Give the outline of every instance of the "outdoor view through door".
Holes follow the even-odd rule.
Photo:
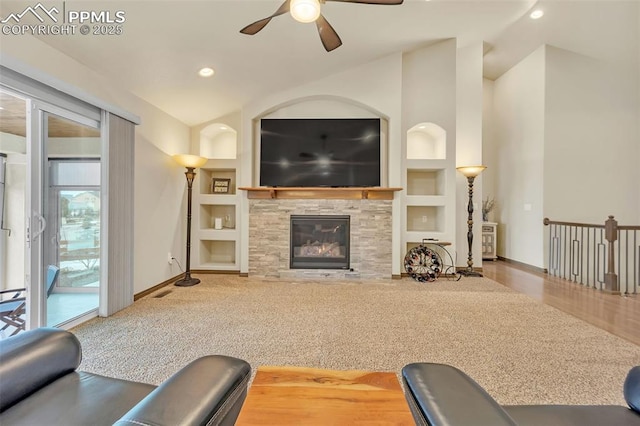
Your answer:
[[[47,326],[54,326],[64,323],[98,308],[101,270],[100,263],[101,169],[100,157],[101,147],[100,131],[66,119],[48,114],[48,127],[47,149],[49,161],[47,223],[44,266],[53,265],[59,267],[59,274],[54,283],[46,282],[45,286],[54,286],[47,299]]]
[[[73,180],[83,175],[87,180],[81,189],[68,184],[52,185],[52,194],[56,217],[58,251],[57,255],[58,264],[61,270],[57,285],[58,289],[98,288],[100,276],[100,189],[99,185],[88,185],[97,179],[99,184],[100,162],[63,162],[53,161],[52,168],[54,176],[62,180],[65,172],[61,171],[68,167]],[[80,169],[84,173],[77,174]]]

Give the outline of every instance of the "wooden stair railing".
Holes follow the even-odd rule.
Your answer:
[[[620,226],[613,216],[609,216],[604,224],[591,224],[557,221],[545,218],[543,222],[545,226],[549,226],[549,259],[548,270],[550,274],[613,294],[637,294],[640,286],[640,226]]]

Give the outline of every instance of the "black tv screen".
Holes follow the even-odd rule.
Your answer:
[[[380,119],[357,118],[347,119],[261,119],[260,169],[260,185],[279,187],[359,187],[380,186],[381,154]]]

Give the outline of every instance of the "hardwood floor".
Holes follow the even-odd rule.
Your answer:
[[[487,277],[517,291],[528,295],[542,302],[627,340],[640,346],[640,299],[638,295],[626,296],[614,296],[539,272],[534,272],[504,261],[483,261],[483,273]]]

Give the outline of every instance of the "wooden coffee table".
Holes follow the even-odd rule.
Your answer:
[[[258,368],[257,372],[237,421],[236,425],[353,425],[357,424],[378,425],[415,425],[396,373],[348,370],[340,371],[298,367],[283,367],[263,366]]]

